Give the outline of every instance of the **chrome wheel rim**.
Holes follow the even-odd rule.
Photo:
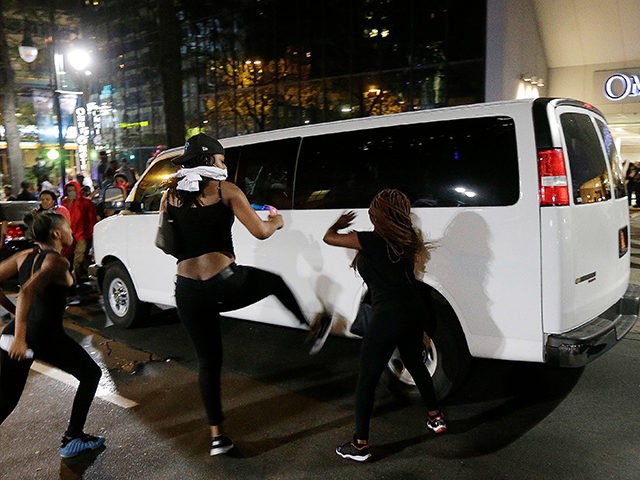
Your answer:
[[[121,279],[117,278],[112,280],[109,286],[108,292],[109,292],[108,298],[111,309],[118,317],[124,317],[127,313],[130,307],[130,296],[126,284]]]

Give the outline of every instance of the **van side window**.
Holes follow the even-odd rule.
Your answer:
[[[171,162],[171,158],[167,158],[158,162],[149,169],[143,176],[136,188],[135,196],[129,207],[130,210],[136,212],[154,212],[159,210],[160,202],[164,189],[162,185],[168,178],[171,175],[177,171],[179,167],[175,165]]]
[[[607,166],[604,156],[603,148],[591,119],[588,115],[577,113],[565,113],[560,115],[560,120],[564,134],[565,141],[571,172],[574,203],[581,204],[603,201],[611,198],[610,180]]]
[[[257,144],[247,145],[240,148],[240,152],[237,170],[236,183],[245,193],[250,203],[257,206],[270,205],[283,210],[292,208],[292,187],[295,162],[300,142],[300,138],[294,138]]]
[[[613,178],[613,184],[615,196],[617,198],[621,198],[627,195],[625,184],[625,177],[623,172],[622,163],[613,138],[609,129],[605,123],[596,118],[596,122],[600,131]]]
[[[228,175],[227,180],[236,183],[236,176],[238,163],[240,152],[240,147],[231,147],[229,148],[225,148],[225,164],[227,167]]]
[[[307,209],[342,208],[366,208],[375,194],[385,188],[397,188],[407,193],[415,207],[499,206],[515,204],[519,197],[519,182],[515,126],[513,120],[507,117],[488,117],[386,127],[303,138],[297,173],[294,208]]]

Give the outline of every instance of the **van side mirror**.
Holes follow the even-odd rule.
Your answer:
[[[120,210],[124,208],[124,204],[126,196],[125,191],[121,187],[111,186],[106,189],[103,196],[104,205],[105,209],[114,210]]]

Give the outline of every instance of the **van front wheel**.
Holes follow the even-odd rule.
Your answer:
[[[424,333],[423,361],[431,375],[437,397],[441,400],[461,386],[467,375],[470,366],[471,360],[462,332],[455,328],[457,324],[456,320],[449,318],[444,321],[438,320],[438,324],[431,339]],[[412,397],[419,394],[415,385],[415,381],[404,365],[397,348],[388,362],[384,377],[386,384],[392,392],[402,397]]]
[[[149,312],[150,304],[140,301],[135,291],[132,280],[123,265],[119,263],[112,263],[107,265],[102,285],[102,290],[105,309],[108,317],[114,324],[123,328],[130,328],[140,324]]]

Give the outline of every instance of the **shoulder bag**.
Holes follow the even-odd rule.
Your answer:
[[[372,307],[371,303],[370,294],[368,290],[363,297],[359,307],[358,311],[349,331],[353,334],[359,336],[364,337],[370,322],[372,314]]]
[[[173,221],[169,216],[166,205],[168,192],[166,190],[162,198],[161,202],[158,227],[155,242],[156,247],[158,248],[168,255],[176,256],[177,248],[176,233],[174,229]]]

